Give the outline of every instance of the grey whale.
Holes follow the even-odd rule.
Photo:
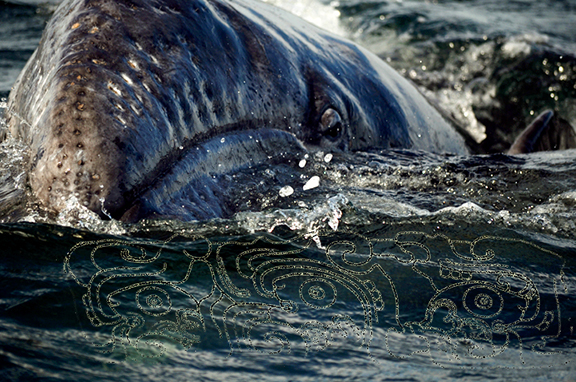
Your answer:
[[[255,0],[64,0],[47,25],[40,44],[15,83],[8,100],[7,117],[10,134],[29,145],[28,180],[33,197],[45,210],[60,211],[71,197],[100,215],[130,221],[152,216],[171,216],[185,221],[227,216],[234,212],[219,203],[219,194],[202,186],[213,173],[222,173],[308,149],[339,150],[359,150],[369,148],[402,148],[460,154],[469,153],[462,138],[406,79],[364,48],[315,27],[286,12]]]

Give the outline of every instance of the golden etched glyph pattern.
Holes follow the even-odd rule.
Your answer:
[[[356,349],[372,360],[424,357],[441,366],[490,360],[505,356],[507,364],[526,365],[525,358],[542,357],[543,361],[564,352],[553,345],[567,332],[573,334],[571,319],[562,318],[561,296],[569,294],[564,278],[565,261],[561,255],[521,239],[485,236],[470,240],[454,240],[446,236],[412,232],[366,236],[351,232],[323,232],[314,237],[292,235],[287,238],[264,234],[235,237],[210,238],[191,235],[176,235],[164,241],[111,239],[82,242],[73,247],[67,255],[64,266],[83,292],[82,301],[86,316],[100,335],[94,341],[99,351],[119,357],[160,357],[172,348],[196,351],[220,345],[229,358],[244,352],[281,355],[328,353],[340,349]]]

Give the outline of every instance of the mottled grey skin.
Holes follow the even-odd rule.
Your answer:
[[[254,0],[66,0],[60,5],[45,30],[39,46],[18,79],[10,95],[7,112],[11,134],[30,144],[29,183],[36,201],[52,212],[61,210],[72,196],[92,210],[129,221],[148,216],[171,216],[186,220],[223,216],[234,212],[222,207],[217,194],[203,186],[212,173],[222,173],[312,147],[333,150],[358,150],[368,148],[405,148],[462,154],[467,152],[462,139],[423,98],[414,87],[374,55],[356,45],[310,25],[278,9]]]

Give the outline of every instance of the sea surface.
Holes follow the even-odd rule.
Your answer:
[[[26,174],[21,170],[26,147],[8,138],[0,148],[0,380],[13,381],[155,381],[178,380],[281,381],[355,380],[389,381],[483,380],[574,381],[576,376],[576,149],[511,156],[503,154],[516,136],[537,114],[551,108],[556,126],[576,125],[576,0],[507,1],[268,0],[318,25],[370,48],[410,80],[468,134],[477,154],[465,157],[402,150],[347,153],[316,152],[294,164],[252,167],[222,178],[240,210],[234,217],[203,222],[145,221],[131,225],[101,220],[72,201],[68,210],[51,217],[26,202]],[[0,116],[14,80],[39,42],[43,29],[58,2],[30,1],[0,2]]]

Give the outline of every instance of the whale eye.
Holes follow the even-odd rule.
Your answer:
[[[321,134],[327,139],[334,142],[340,139],[343,133],[343,124],[340,115],[337,111],[332,108],[329,108],[324,111],[320,120],[320,126],[319,126]]]

